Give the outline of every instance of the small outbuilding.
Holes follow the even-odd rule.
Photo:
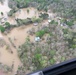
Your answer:
[[[48,22],[50,23],[51,21],[49,18]]]
[[[37,26],[39,24],[37,23],[33,23],[34,26]]]
[[[35,37],[35,41],[37,42],[40,41],[40,37]]]

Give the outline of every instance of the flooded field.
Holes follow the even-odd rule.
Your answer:
[[[14,73],[16,72],[19,65],[21,65],[21,63],[18,56],[17,51],[17,47],[18,49],[19,45],[23,44],[25,42],[26,38],[28,35],[27,31],[33,26],[31,24],[28,28],[26,25],[23,29],[22,27],[16,28],[12,30],[11,31],[9,34],[5,35],[2,34],[3,37],[2,38],[6,43],[7,44],[9,45],[10,49],[7,49],[7,45],[6,45],[2,47],[0,47],[0,62],[7,65],[11,67],[14,63],[14,65],[13,69]],[[9,37],[11,39],[13,43],[16,47],[16,48],[13,47],[9,40]],[[34,38],[32,35],[31,40],[34,40]],[[9,52],[13,51],[12,52],[12,53]]]
[[[19,9],[15,14],[14,13],[12,17],[8,17],[7,22],[9,22],[11,24],[17,24],[15,19],[25,19],[34,17],[38,18],[39,14],[39,11],[38,13],[37,9],[31,7],[27,8]],[[30,12],[27,12],[28,11]]]
[[[13,73],[10,75],[13,75],[17,72],[18,66],[22,65],[22,64],[18,56],[17,50],[19,46],[23,44],[25,41],[27,37],[28,36],[29,36],[31,41],[34,42],[35,40],[35,36],[33,35],[34,36],[30,36],[28,33],[28,31],[34,28],[35,30],[36,28],[37,27],[32,24],[28,25],[25,26],[25,25],[18,27],[17,27],[13,29],[8,33],[6,35],[1,33],[0,34],[0,39],[1,40],[5,42],[6,43],[3,43],[0,47],[0,62],[8,66],[13,68]],[[8,22],[13,25],[16,24],[17,24],[15,19],[25,19],[34,17],[38,18],[39,14],[39,11],[36,9],[31,7],[27,8],[19,9],[16,13],[12,14],[14,15],[10,17],[7,15],[10,10],[11,10],[8,6],[8,0],[4,0],[6,1],[2,4],[0,2],[0,12],[1,14],[2,11],[3,15],[0,14],[0,15],[1,20],[5,18],[7,18],[5,19],[7,20],[2,22]],[[48,23],[49,22],[45,20],[43,23],[44,26],[45,24],[45,27]],[[49,16],[53,17],[53,14],[49,14],[48,12]],[[2,43],[0,40],[0,43],[1,44]]]
[[[19,65],[21,65],[21,63],[18,56],[17,52],[17,48],[22,44],[25,42],[26,38],[28,35],[27,31],[31,29],[33,26],[34,25],[30,25],[28,26],[24,26],[12,29],[10,32],[11,33],[9,33],[6,35],[5,35],[1,33],[0,34],[1,38],[0,36],[0,39],[5,41],[6,44],[0,47],[0,62],[10,67],[12,67],[13,64],[13,73],[16,73],[17,70]],[[8,6],[8,0],[4,0],[6,1],[2,4],[0,2],[0,6],[1,12],[0,13],[3,12],[4,14],[4,16],[0,15],[0,19],[2,17],[6,17],[7,18],[7,22],[9,22],[11,24],[16,24],[16,23],[15,19],[20,18],[18,19],[23,19],[35,17],[38,17],[38,11],[36,9],[32,8],[29,8],[25,9],[27,8],[21,9],[14,14],[14,16],[10,17],[7,16],[7,13],[11,10]],[[34,40],[34,38],[32,35],[31,40]],[[15,47],[12,46],[12,43],[13,43]],[[11,44],[10,40],[9,40],[10,38],[12,42]],[[26,11],[29,10],[29,13]],[[9,46],[9,49],[6,48]]]
[[[37,18],[39,15],[38,10],[34,8],[30,7],[29,8],[25,8],[21,9],[15,13],[15,17],[21,19],[23,19],[35,17]]]

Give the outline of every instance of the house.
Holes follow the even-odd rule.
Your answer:
[[[37,26],[39,24],[37,23],[33,23],[34,26]]]
[[[37,42],[40,41],[40,37],[35,37],[35,41]]]

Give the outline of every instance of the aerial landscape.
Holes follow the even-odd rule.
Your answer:
[[[52,66],[52,65],[60,63],[73,58],[76,58],[76,0],[0,0],[0,75],[25,75],[34,71],[45,68],[45,67]]]

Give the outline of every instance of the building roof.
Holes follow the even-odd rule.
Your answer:
[[[40,37],[35,37],[35,41],[38,42],[36,41],[40,41]]]

